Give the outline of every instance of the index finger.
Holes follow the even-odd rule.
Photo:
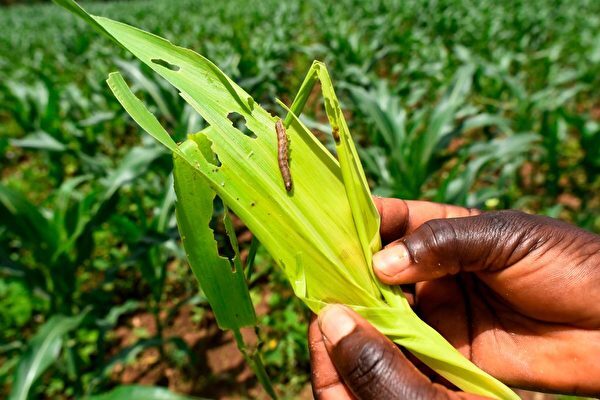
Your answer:
[[[424,201],[406,200],[392,198],[374,197],[374,202],[380,215],[381,221],[380,233],[384,244],[389,243],[411,233],[424,223],[432,219],[466,217],[478,215],[482,212],[476,209]]]

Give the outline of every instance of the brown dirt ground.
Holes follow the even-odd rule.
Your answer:
[[[166,362],[157,348],[146,349],[138,355],[134,363],[127,365],[118,365],[113,369],[112,378],[116,383],[129,384],[162,385],[177,393],[185,393],[197,396],[223,400],[247,398],[258,399],[268,399],[267,395],[257,382],[252,372],[245,362],[237,347],[231,332],[223,332],[217,327],[213,316],[208,312],[200,324],[192,321],[191,306],[182,306],[171,325],[164,330],[164,337],[181,337],[192,350],[196,358],[190,364],[179,368]],[[128,318],[124,325],[117,328],[114,343],[115,352],[134,343],[138,338],[136,331],[143,327],[148,336],[156,334],[156,329],[153,317],[148,313],[139,313]],[[242,333],[248,345],[256,344],[256,337],[252,329],[244,329]],[[306,387],[297,398],[312,399],[310,387]]]

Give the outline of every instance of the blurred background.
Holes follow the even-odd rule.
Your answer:
[[[54,4],[43,1],[2,0],[0,8],[0,398],[27,399],[115,398],[182,399],[186,396],[226,399],[266,397],[240,355],[231,336],[220,331],[186,263],[175,223],[170,156],[133,123],[107,89],[107,73],[118,69],[178,141],[204,127],[206,123],[185,104],[173,88],[112,43]],[[373,1],[339,0],[331,4],[319,0],[285,1],[136,0],[83,3],[90,12],[133,24],[207,56],[271,112],[282,113],[274,98],[290,103],[313,59],[326,61],[375,194],[412,199],[426,199],[488,209],[514,208],[557,217],[600,233],[600,2],[593,0],[438,0]],[[259,249],[250,285],[260,321],[260,331],[244,333],[262,353],[267,368],[282,398],[311,398],[306,334],[308,315],[264,250]],[[320,95],[314,91],[304,121],[329,146],[331,138]],[[251,234],[238,222],[237,233],[246,255]],[[149,385],[154,392],[141,392],[137,385]],[[215,222],[217,234],[224,228]],[[551,398],[532,394],[529,398]]]

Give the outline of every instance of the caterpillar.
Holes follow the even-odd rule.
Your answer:
[[[276,134],[277,132],[278,152],[278,163],[279,167],[284,183],[285,188],[287,192],[291,191],[293,186],[292,181],[291,175],[289,167],[289,158],[288,139],[286,131],[282,122],[279,118],[275,124]]]

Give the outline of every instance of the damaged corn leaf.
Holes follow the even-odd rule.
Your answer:
[[[167,133],[129,90],[120,75],[111,73],[108,82],[115,95],[134,119],[149,133],[175,153],[176,159],[191,167],[190,174],[205,182],[244,222],[270,253],[287,276],[296,294],[316,313],[327,303],[343,303],[352,307],[398,344],[404,346],[437,372],[464,390],[501,399],[518,399],[512,391],[467,360],[442,337],[414,314],[401,293],[381,284],[372,276],[371,255],[381,247],[378,233],[379,221],[358,156],[323,64],[315,63],[285,119],[290,150],[289,165],[294,181],[293,190],[286,191],[278,168],[276,122],[280,118],[272,116],[253,101],[250,95],[224,75],[212,62],[192,51],[173,45],[169,41],[124,24],[100,17],[90,16],[85,20],[93,23],[177,88],[185,99],[211,126],[177,146]],[[297,118],[315,81],[320,79],[326,107],[338,147],[339,163]],[[255,137],[246,136],[233,126],[228,116],[233,113],[242,118]],[[55,0],[73,10],[77,5],[71,0]],[[195,207],[194,202],[184,203],[181,198],[177,209]],[[179,193],[187,185],[176,176]],[[79,15],[85,11],[76,8]]]
[[[175,190],[177,195],[176,214],[179,229],[190,266],[209,302],[213,310],[218,324],[221,329],[238,329],[245,326],[253,326],[257,323],[237,250],[234,260],[230,260],[219,255],[217,244],[209,224],[213,214],[213,204],[216,194],[201,176],[186,162],[176,155],[174,163]],[[228,231],[228,236],[234,240],[235,236],[231,236]]]
[[[205,179],[199,174],[180,156],[176,155],[174,159],[174,184],[177,197],[176,214],[179,229],[190,266],[209,302],[220,328],[232,330],[238,347],[260,382],[272,399],[277,399],[276,394],[266,373],[259,353],[256,348],[249,348],[241,335],[240,328],[248,326],[255,326],[257,322],[248,287],[246,282],[236,236],[231,219],[226,208],[223,219],[227,237],[229,238],[234,255],[232,260],[220,256],[214,234],[209,224],[213,214],[213,204],[216,194],[209,186]],[[216,162],[216,158],[210,149],[210,142],[200,136],[198,148],[206,159]]]

